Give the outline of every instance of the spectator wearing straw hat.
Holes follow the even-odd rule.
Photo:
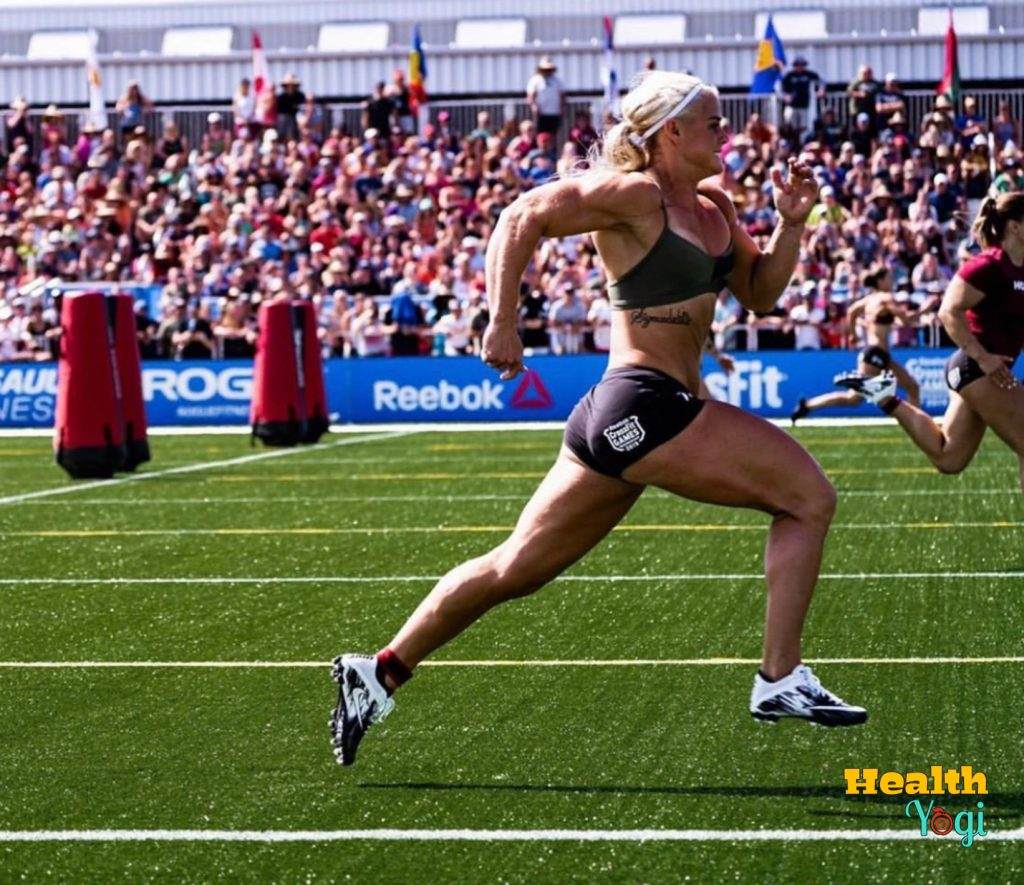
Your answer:
[[[277,128],[279,133],[285,140],[297,138],[298,134],[297,116],[300,109],[306,101],[306,95],[300,88],[300,81],[294,73],[288,72],[281,82],[281,91],[277,93],[276,98],[277,116],[278,114]]]
[[[529,78],[526,88],[526,99],[534,115],[538,132],[546,132],[556,135],[561,126],[564,115],[566,102],[565,87],[562,81],[556,74],[557,66],[549,56],[543,56],[538,64],[535,74]]]
[[[56,105],[51,103],[44,111],[41,120],[40,129],[42,145],[44,149],[63,144],[66,137],[65,118],[63,113]]]

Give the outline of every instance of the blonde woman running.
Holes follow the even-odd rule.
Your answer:
[[[607,273],[613,314],[609,368],[571,413],[556,461],[520,516],[511,536],[492,550],[453,569],[441,579],[387,646],[374,657],[345,654],[334,661],[341,694],[331,717],[332,742],[338,762],[351,765],[366,729],[393,710],[393,694],[419,663],[498,604],[535,592],[587,553],[620,522],[648,485],[692,500],[765,511],[773,516],[764,560],[768,594],[761,668],[755,676],[749,712],[762,721],[792,716],[827,726],[864,723],[868,714],[826,690],[801,659],[801,635],[837,497],[815,460],[783,430],[729,405],[699,398],[699,364],[719,291],[727,285],[748,309],[770,310],[793,273],[805,220],[816,200],[818,190],[808,167],[791,161],[786,178],[776,170],[772,177],[779,222],[763,253],[739,225],[729,198],[706,179],[721,172],[722,114],[716,89],[687,74],[656,71],[647,74],[622,101],[624,119],[606,135],[601,164],[583,176],[556,181],[528,192],[502,213],[486,254],[491,319],[483,340],[483,360],[509,380],[523,370],[523,347],[516,330],[520,279],[540,239],[592,233]]]

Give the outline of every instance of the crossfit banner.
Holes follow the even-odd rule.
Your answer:
[[[427,357],[328,360],[324,366],[330,420],[345,423],[457,420],[564,420],[580,397],[602,374],[607,358],[596,355],[527,357],[528,374],[507,382],[474,357],[435,358]],[[250,360],[143,362],[143,389],[149,423],[154,426],[248,424],[254,364]],[[704,362],[705,381],[712,396],[765,417],[786,417],[800,398],[834,390],[832,376],[856,367],[855,351],[760,351],[733,354],[735,370],[727,375],[708,357]],[[57,386],[56,363],[0,363],[0,427],[52,427]],[[919,380],[923,407],[932,414],[942,414],[949,399],[942,372],[949,350],[903,349],[893,354]],[[868,405],[857,408],[833,409],[816,414],[841,416],[878,414]]]

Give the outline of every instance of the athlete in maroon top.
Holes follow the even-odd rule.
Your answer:
[[[993,247],[984,251],[961,266],[956,275],[984,296],[979,302],[964,312],[969,330],[988,352],[1016,359],[1024,346],[1024,266],[1017,266],[1001,247]]]
[[[895,396],[895,378],[887,373],[871,379],[865,375],[837,377],[836,383],[856,390],[893,416],[941,473],[959,473],[969,464],[989,427],[1019,456],[1020,482],[1024,490],[1024,389],[1011,370],[1024,345],[1024,193],[1011,193],[984,200],[974,225],[974,234],[983,247],[983,252],[963,264],[948,286],[938,315],[950,336],[959,347],[946,363],[946,379],[951,399],[940,427],[927,413]]]

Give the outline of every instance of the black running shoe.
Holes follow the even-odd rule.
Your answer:
[[[368,656],[346,654],[333,659],[332,677],[340,686],[338,703],[329,720],[331,731],[331,743],[334,748],[334,754],[339,764],[346,766],[354,764],[357,747],[370,726],[381,721],[394,709],[395,703],[376,677],[376,658]]]
[[[850,726],[862,724],[867,721],[868,715],[864,708],[850,705],[824,687],[808,666],[799,664],[788,676],[770,683],[759,674],[755,675],[749,711],[756,719],[767,722],[774,722],[787,717],[804,719],[814,724],[828,726]]]
[[[791,423],[794,427],[798,420],[805,418],[811,413],[807,406],[807,402],[806,398],[801,397],[798,402],[797,408],[793,410],[790,416]]]

